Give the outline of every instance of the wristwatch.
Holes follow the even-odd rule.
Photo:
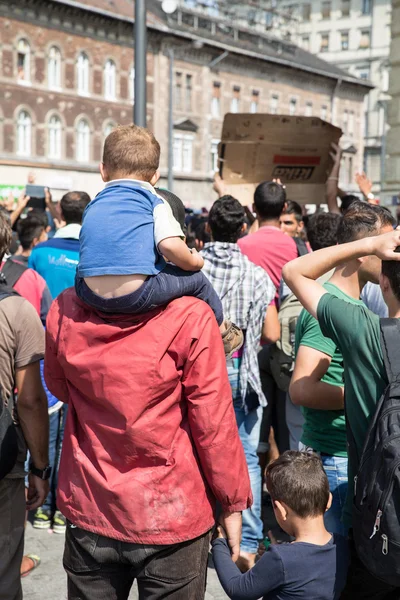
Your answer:
[[[367,195],[367,199],[369,200],[373,200],[375,197],[373,193],[371,192],[370,191]]]
[[[30,467],[30,473],[31,473],[36,476],[43,480],[47,480],[49,479],[51,475],[52,469],[50,465],[48,465],[43,469],[37,469],[31,462]]]

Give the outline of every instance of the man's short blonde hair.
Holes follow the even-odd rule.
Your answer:
[[[120,177],[133,175],[146,181],[150,181],[159,167],[160,151],[160,147],[152,132],[145,128],[130,124],[132,125],[119,126],[108,135],[105,141],[103,153],[103,163],[110,177],[112,178],[117,175]]]

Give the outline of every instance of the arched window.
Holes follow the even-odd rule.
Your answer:
[[[104,130],[104,136],[106,137],[114,130],[116,126],[114,122],[109,122],[105,125]]]
[[[61,54],[58,48],[53,45],[50,49],[48,57],[48,83],[49,89],[61,89]]]
[[[88,162],[90,159],[90,128],[89,124],[86,119],[83,118],[79,120],[77,125],[76,138],[76,159],[81,162]]]
[[[17,122],[17,154],[23,156],[29,156],[31,153],[32,125],[32,120],[28,112],[24,110],[19,112]]]
[[[78,56],[77,65],[77,90],[79,94],[84,95],[89,95],[89,59],[87,55],[83,52]]]
[[[62,124],[60,118],[54,115],[49,119],[48,130],[48,157],[55,159],[61,159],[62,155]]]
[[[107,60],[104,70],[104,94],[106,99],[110,100],[114,100],[116,97],[116,67],[115,63],[111,60]]]
[[[129,96],[131,101],[134,102],[135,96],[135,70],[133,66],[130,70],[129,75]]]
[[[30,75],[31,55],[31,51],[29,43],[25,39],[21,39],[18,43],[17,52],[17,78],[19,83],[30,83],[31,78]]]

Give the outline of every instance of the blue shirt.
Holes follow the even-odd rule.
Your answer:
[[[35,246],[29,258],[28,266],[38,272],[45,280],[54,299],[65,289],[74,285],[77,266],[79,262],[79,240],[58,238],[55,237],[50,240],[39,244]]]
[[[218,539],[213,542],[213,561],[222,586],[224,590],[231,600],[284,600],[338,600],[345,585],[349,559],[348,543],[346,539],[338,534],[334,534],[329,542],[322,546],[303,542],[278,544],[270,546],[268,550],[248,572],[242,574],[232,559],[226,540]]]
[[[157,249],[159,242],[168,237],[183,237],[182,230],[173,217],[170,207],[161,197],[157,196],[155,190],[149,183],[122,179],[109,182],[105,187],[87,207],[84,214],[80,237],[81,249],[78,273],[82,278],[106,275],[130,275],[134,274],[157,275],[165,266],[165,262]]]

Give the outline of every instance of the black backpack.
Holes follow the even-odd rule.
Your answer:
[[[381,342],[387,376],[389,383],[377,406],[375,414],[369,427],[362,453],[359,458],[351,430],[348,425],[348,435],[349,453],[360,467],[354,481],[355,487],[353,505],[353,535],[358,556],[369,572],[379,579],[392,586],[400,587],[400,319],[381,319]]]
[[[12,470],[16,462],[18,453],[18,441],[16,429],[12,417],[11,413],[5,403],[3,395],[0,391],[0,481]],[[3,283],[0,287],[0,301],[11,296],[17,296],[19,295]]]

